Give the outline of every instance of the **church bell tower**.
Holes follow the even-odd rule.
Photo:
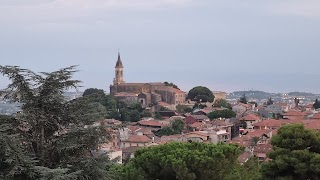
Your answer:
[[[123,66],[120,55],[120,53],[118,53],[118,57],[115,68],[115,77],[113,82],[115,86],[116,85],[124,83],[123,72],[124,67]]]

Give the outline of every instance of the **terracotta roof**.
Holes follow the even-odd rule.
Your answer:
[[[222,120],[214,120],[216,121],[212,121],[212,125],[219,126],[231,126],[234,124],[226,122]]]
[[[129,136],[129,140],[128,138],[125,142],[129,142],[144,143],[151,142],[152,140],[148,137],[144,135],[134,135],[130,137]]]
[[[193,128],[196,128],[201,126],[202,125],[204,124],[200,122],[196,122],[190,125],[189,126]]]
[[[190,116],[198,120],[203,120],[208,119],[208,117],[204,115],[192,115]]]
[[[251,121],[255,121],[261,119],[260,117],[254,114],[249,114],[245,116],[240,119],[241,120]]]
[[[242,137],[244,137],[250,139],[253,137],[263,137],[261,136],[266,135],[270,133],[271,132],[273,131],[269,129],[261,129],[263,130],[258,129],[253,131],[252,131]]]
[[[252,105],[250,104],[239,103],[236,105],[240,105],[246,107],[248,109],[252,108]]]
[[[311,120],[310,122],[309,120],[307,124],[305,124],[305,127],[309,129],[320,130],[320,121],[318,120]]]
[[[254,152],[255,154],[258,153],[267,153],[271,151],[272,149],[272,145],[270,144],[259,144],[254,148]]]
[[[159,127],[165,126],[163,124],[156,120],[140,120],[142,121],[138,121],[138,125],[139,124],[143,126]]]
[[[202,136],[208,136],[209,134],[205,132],[201,131],[195,131],[193,132],[188,133],[191,134],[196,134]]]
[[[141,127],[139,126],[127,126],[127,127],[130,131],[135,132],[141,129]]]
[[[253,126],[264,127],[279,127],[283,125],[284,124],[290,123],[290,121],[288,120],[280,120],[270,119],[266,119],[268,120],[263,120],[259,122],[253,124]]]
[[[283,114],[285,116],[303,116],[303,113],[300,112],[295,110],[291,110]]]
[[[238,157],[238,161],[241,163],[244,163],[249,160],[252,156],[253,155],[249,152],[245,152],[239,155],[241,156]]]
[[[310,118],[313,119],[320,119],[320,113],[317,113],[315,114]]]
[[[184,119],[184,120],[186,124],[190,124],[189,125],[194,123],[198,121],[194,118],[195,117],[189,116]]]

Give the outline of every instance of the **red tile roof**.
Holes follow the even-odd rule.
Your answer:
[[[300,112],[295,110],[291,110],[289,111],[285,113],[284,112],[284,116],[303,116],[303,113]]]
[[[262,119],[258,116],[254,114],[250,114],[248,115],[247,115],[240,119],[240,120],[249,121],[254,121]]]
[[[197,122],[198,122],[194,117],[190,116],[189,116],[184,119],[185,123],[189,125],[194,123]]]
[[[137,123],[143,126],[158,127],[160,127],[165,126],[163,124],[156,120],[142,120]]]
[[[272,145],[270,144],[259,144],[254,148],[254,152],[255,154],[260,153],[267,153],[271,151],[272,149]]]
[[[124,142],[128,142],[143,143],[147,143],[152,141],[150,138],[144,135],[134,135],[132,136]]]
[[[313,119],[320,119],[320,113],[317,113],[315,114],[310,118]]]
[[[127,126],[127,127],[130,131],[135,132],[141,129],[141,127],[137,126]]]
[[[201,126],[202,125],[204,124],[200,122],[196,122],[190,125],[189,126],[193,128],[196,128]]]

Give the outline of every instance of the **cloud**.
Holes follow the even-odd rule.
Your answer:
[[[271,6],[269,6],[269,11],[270,9],[273,13],[291,16],[305,17],[312,18],[316,18],[320,17],[320,10],[319,12],[320,6],[320,1],[318,0],[302,0],[304,1],[298,0],[288,0],[284,1],[280,1],[276,3],[272,3],[274,4]]]

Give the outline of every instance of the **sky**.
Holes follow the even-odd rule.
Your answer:
[[[75,74],[74,79],[82,80],[80,91],[89,88],[100,88],[108,91],[114,77],[114,69],[119,48],[125,69],[124,76],[126,82],[173,82],[186,91],[197,85],[206,86],[215,91],[260,90],[271,92],[280,92],[301,91],[319,93],[320,86],[318,82],[320,62],[320,10],[320,0],[270,0],[266,1],[246,0],[89,0],[0,0],[0,65],[15,65],[30,69],[36,72],[51,72],[72,65],[78,65],[79,72]],[[5,78],[0,76],[0,90],[10,82]]]

